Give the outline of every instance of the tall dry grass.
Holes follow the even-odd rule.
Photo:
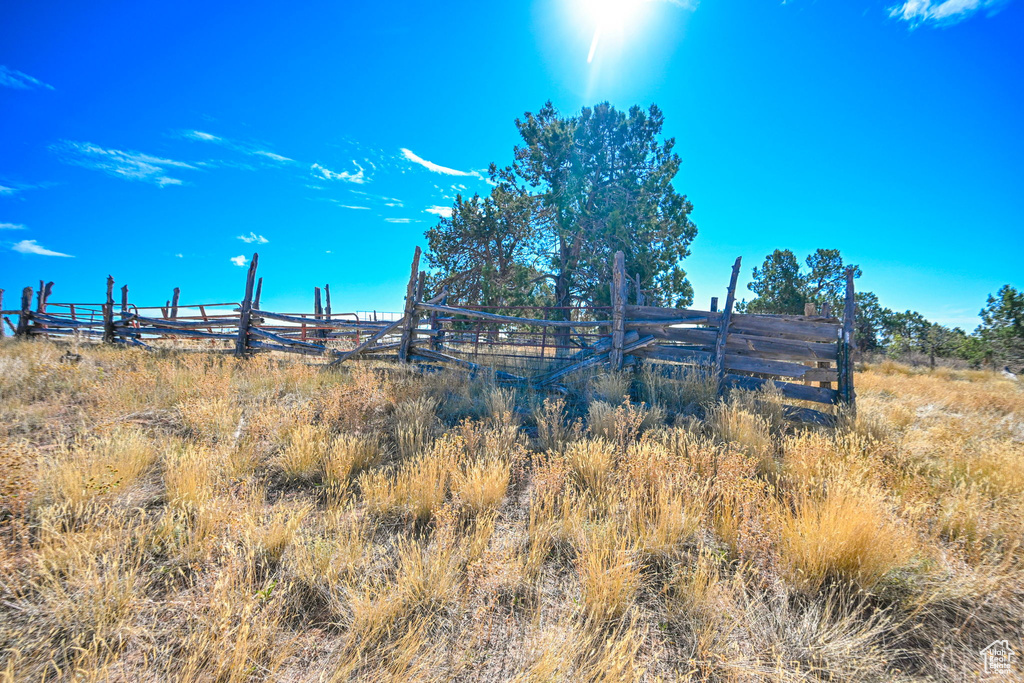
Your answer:
[[[941,369],[933,372],[887,363],[858,372],[859,413],[832,430],[787,423],[778,394],[737,392],[721,402],[701,369],[668,378],[652,367],[584,378],[577,393],[553,398],[454,373],[425,374],[366,363],[334,373],[266,356],[242,362],[223,357],[83,347],[79,364],[60,363],[63,349],[50,343],[0,343],[0,680],[331,680],[335,681],[480,680],[543,681],[966,680],[979,669],[979,650],[998,638],[1020,645],[1024,615],[1024,389],[996,374]]]

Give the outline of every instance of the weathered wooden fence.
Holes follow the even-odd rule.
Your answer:
[[[416,248],[402,312],[395,320],[367,320],[354,313],[332,313],[329,285],[324,288],[326,307],[316,287],[313,313],[278,313],[261,308],[262,278],[257,278],[258,253],[252,257],[241,302],[182,305],[178,288],[164,306],[140,307],[130,303],[128,286],[121,287],[120,305],[114,302],[114,279],[109,276],[103,303],[50,303],[53,284],[40,281],[33,310],[33,287],[23,289],[19,309],[0,311],[3,321],[16,336],[73,337],[77,339],[149,347],[169,338],[206,342],[205,348],[245,356],[259,352],[284,352],[330,357],[330,365],[361,359],[394,359],[401,363],[442,363],[475,371],[491,370],[496,381],[540,388],[553,386],[570,373],[598,365],[618,370],[644,359],[670,374],[698,366],[714,375],[722,392],[729,387],[757,389],[771,383],[787,399],[854,409],[853,364],[854,291],[852,270],[847,270],[845,304],[841,320],[809,309],[804,316],[738,314],[733,311],[740,259],[733,266],[724,307],[719,311],[715,296],[709,311],[643,305],[643,295],[636,282],[633,305],[628,301],[632,281],[625,272],[623,253],[616,253],[612,270],[610,307],[501,307],[500,312],[482,307],[449,305],[446,291],[429,298],[424,290],[425,273],[419,269],[420,249]]]

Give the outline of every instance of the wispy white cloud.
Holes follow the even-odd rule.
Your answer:
[[[16,188],[0,185],[0,195],[12,195],[20,191]]]
[[[408,218],[384,218],[385,222],[397,224],[406,224],[414,222],[418,222]]]
[[[237,266],[242,267],[246,266],[248,261],[247,257],[244,255],[238,255],[229,259],[233,264]]]
[[[50,147],[68,163],[105,172],[116,177],[152,183],[162,187],[170,185],[181,185],[184,181],[167,175],[171,169],[197,169],[193,164],[154,156],[138,152],[103,148],[92,143],[63,141]]]
[[[449,168],[424,159],[420,157],[410,150],[406,148],[401,148],[402,155],[406,160],[424,167],[432,172],[455,176],[473,176],[478,175],[474,172],[470,172]]]
[[[358,184],[364,184],[367,180],[364,173],[364,169],[357,162],[353,160],[353,164],[358,171],[354,173],[346,172],[335,172],[317,163],[311,164],[311,169],[315,176],[327,180],[338,180]]]
[[[285,156],[266,150],[255,144],[233,140],[202,131],[196,130],[182,132],[182,136],[192,140],[213,143],[243,154],[261,157],[280,163],[294,161]]]
[[[425,212],[437,215],[438,216],[447,218],[452,216],[452,207],[440,206],[435,205],[425,209]]]
[[[288,162],[293,160],[287,157],[269,151],[263,150],[254,150],[252,154],[265,157],[278,162]]]
[[[253,232],[250,232],[249,235],[241,235],[236,238],[244,242],[249,243],[265,244],[270,241],[262,235],[258,235]]]
[[[184,257],[182,253],[178,253],[174,255],[176,256],[174,257],[179,258],[184,258]]]
[[[22,72],[0,65],[0,86],[23,90],[36,89],[36,88],[54,90],[52,86]]]
[[[212,134],[196,130],[185,132],[185,137],[187,137],[196,140],[212,142],[217,142],[223,140],[218,136],[212,135]]]
[[[890,8],[890,16],[906,21],[913,27],[923,24],[938,26],[956,24],[966,19],[979,11],[988,10],[991,15],[1000,9],[1009,0],[944,0],[937,2],[930,0],[907,0],[901,4]]]
[[[45,248],[38,244],[36,240],[23,240],[13,245],[12,250],[19,253],[46,256],[74,258],[72,255],[58,252]]]
[[[20,230],[25,229],[25,226],[21,224],[8,223],[0,223],[0,230]]]

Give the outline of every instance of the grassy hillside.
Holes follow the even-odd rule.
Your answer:
[[[857,373],[860,415],[837,430],[798,428],[783,421],[777,396],[738,394],[718,405],[705,378],[675,384],[647,373],[585,377],[567,400],[516,393],[449,373],[421,375],[399,368],[361,366],[330,373],[298,363],[87,348],[78,362],[61,362],[64,348],[44,343],[0,343],[0,680],[364,680],[575,681],[910,680],[974,678],[984,646],[1004,637],[1020,650],[1024,612],[1024,388],[990,372],[923,371],[886,363]]]

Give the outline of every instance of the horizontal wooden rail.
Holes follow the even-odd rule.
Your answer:
[[[332,320],[312,318],[305,318],[298,316],[274,313],[254,308],[251,313],[255,317],[284,321],[306,326],[308,328],[336,328],[340,329],[349,328],[357,328],[370,331],[379,329],[388,324],[368,321],[357,322],[345,320]]]
[[[609,320],[599,321],[557,321],[506,316],[467,309],[424,303],[417,303],[416,307],[423,310],[461,315],[470,318],[500,322],[553,327],[593,327],[610,326],[613,322]]]

